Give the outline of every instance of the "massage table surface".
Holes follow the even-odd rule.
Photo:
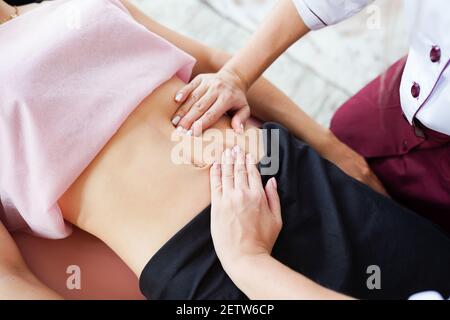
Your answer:
[[[116,300],[123,299],[144,299],[139,290],[138,281],[136,276],[113,251],[97,238],[75,227],[73,234],[66,239],[58,240],[41,239],[25,233],[15,233],[13,236],[27,264],[35,275],[46,285],[66,299],[84,299],[88,300],[99,299],[112,299]],[[70,277],[75,275],[69,266],[78,266],[80,271],[80,289],[73,288],[74,283]]]

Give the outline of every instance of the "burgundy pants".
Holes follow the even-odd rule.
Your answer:
[[[450,233],[450,137],[436,132],[426,128],[419,123],[414,127],[410,125],[403,115],[400,102],[400,84],[406,59],[402,59],[391,67],[385,74],[376,79],[353,97],[339,109],[332,119],[331,129],[338,138],[365,157],[374,173],[378,176],[392,197],[405,206],[435,222]]]

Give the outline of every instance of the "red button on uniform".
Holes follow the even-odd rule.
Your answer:
[[[441,48],[438,46],[433,46],[430,52],[430,58],[433,63],[435,63],[440,62],[441,58]]]
[[[420,89],[421,89],[419,84],[415,82],[413,83],[415,84],[413,84],[411,89],[411,93],[414,98],[418,98],[420,95]]]

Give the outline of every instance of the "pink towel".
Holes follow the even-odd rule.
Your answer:
[[[59,0],[47,3],[0,26],[0,154],[0,196],[6,212],[6,224],[11,231],[26,226],[36,234],[49,238],[61,238],[70,234],[70,227],[65,222],[58,206],[57,201],[101,150],[130,114],[153,90],[176,74],[184,81],[189,80],[195,60],[190,56],[136,22],[119,0]]]

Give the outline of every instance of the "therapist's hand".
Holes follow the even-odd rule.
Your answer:
[[[282,224],[280,200],[277,191],[277,184],[274,178],[270,179],[264,189],[261,181],[261,177],[253,157],[245,154],[236,147],[233,153],[229,150],[225,151],[222,158],[222,164],[214,164],[211,169],[211,196],[212,200],[211,219],[211,232],[216,252],[224,268],[227,272],[242,259],[266,255],[270,255],[276,240],[281,230]]]
[[[203,74],[198,76],[182,89],[176,93],[175,100],[182,104],[172,118],[172,123],[176,126],[180,126],[185,129],[191,130],[196,137],[212,125],[223,115],[229,111],[234,112],[231,124],[233,129],[239,133],[243,133],[245,121],[250,117],[250,108],[247,101],[246,94],[248,89],[245,81],[236,73],[228,69],[224,69],[214,74]]]

